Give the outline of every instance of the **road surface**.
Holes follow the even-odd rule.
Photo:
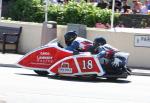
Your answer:
[[[92,81],[90,80],[79,80],[72,78],[61,78],[43,77],[36,75],[32,70],[28,70],[20,68],[16,68],[0,67],[0,99],[1,99],[7,103],[150,103],[150,77],[148,76],[138,76],[134,75],[130,76],[126,79],[120,79],[116,81],[110,81],[103,79],[97,79]]]

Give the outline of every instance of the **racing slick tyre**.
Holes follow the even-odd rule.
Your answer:
[[[107,80],[114,81],[118,79],[117,77],[107,77]]]
[[[47,71],[44,71],[34,70],[34,72],[41,76],[45,76],[49,74]]]
[[[80,79],[83,80],[93,80],[97,78],[97,75],[82,75],[77,77]]]

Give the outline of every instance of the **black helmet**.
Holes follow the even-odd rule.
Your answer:
[[[100,37],[96,38],[95,37],[94,44],[96,46],[98,46],[103,45],[107,43],[105,39],[106,38]]]
[[[77,37],[77,33],[74,31],[71,31],[67,32],[64,36],[66,45],[70,45],[76,38]]]

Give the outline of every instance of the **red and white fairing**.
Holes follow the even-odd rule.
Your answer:
[[[84,52],[78,55],[73,55],[73,52],[71,51],[66,50],[62,48],[58,47],[56,42],[52,43],[48,43],[48,45],[43,46],[34,50],[33,51],[26,54],[17,64],[18,66],[29,69],[33,70],[48,71],[51,75],[56,74],[67,76],[71,76],[82,75],[96,74],[99,76],[101,76],[105,74],[105,72],[102,68],[96,55],[91,55],[90,53]],[[82,46],[86,47],[90,45],[92,43],[90,42],[86,42],[84,45],[84,42]]]
[[[68,56],[74,55],[73,54],[73,53],[69,51],[65,50],[54,45],[50,45],[52,46],[45,46],[38,49],[33,50],[35,51],[30,52],[23,57],[17,64],[18,66],[30,69],[37,70],[44,70],[44,71],[51,67],[54,64],[60,60]]]
[[[87,54],[88,53],[83,53],[85,54],[82,54],[74,56],[70,56],[63,59],[59,61],[50,67],[48,71],[51,74],[55,74],[53,75],[57,74],[65,76],[71,76],[82,75],[97,74],[99,76],[101,76],[105,74],[105,72],[102,68],[96,56]]]

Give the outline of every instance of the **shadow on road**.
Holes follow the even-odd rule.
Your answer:
[[[14,74],[21,75],[31,76],[38,77],[46,77],[50,79],[61,80],[66,81],[81,82],[96,83],[111,83],[109,82],[114,83],[118,83],[122,84],[127,83],[129,83],[132,82],[126,79],[120,79],[114,80],[110,80],[103,78],[93,78],[95,79],[85,78],[72,77],[58,76],[51,76],[49,75],[45,76],[41,76],[37,74],[30,74],[20,73],[16,73]]]
[[[83,82],[96,83],[105,83],[103,82],[107,83],[111,83],[109,82],[114,83],[128,83],[132,82],[124,79],[110,80],[103,78],[97,78],[93,79],[85,78],[71,77],[65,77],[53,76],[49,76],[49,79],[54,79],[59,80],[70,81],[79,82]]]
[[[20,73],[16,73],[14,74],[21,75],[31,76],[38,77],[49,77],[47,75],[43,76],[45,75],[42,76],[37,74],[30,74]]]

